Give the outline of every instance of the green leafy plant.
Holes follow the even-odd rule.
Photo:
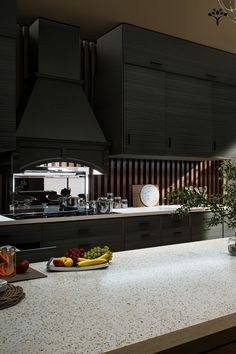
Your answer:
[[[169,200],[176,201],[182,205],[176,210],[175,214],[180,217],[184,217],[190,212],[192,208],[197,207],[201,207],[206,208],[212,213],[212,217],[209,221],[209,226],[215,226],[221,223],[226,223],[229,228],[236,229],[236,165],[235,161],[229,160],[224,160],[221,164],[219,168],[223,182],[223,193],[215,195],[208,195],[207,192],[206,187],[198,187],[200,188],[190,186],[180,190],[175,190],[170,192],[167,197]]]

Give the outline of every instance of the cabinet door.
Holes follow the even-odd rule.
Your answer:
[[[14,150],[15,148],[15,123],[16,119],[15,110],[15,39],[12,39],[4,37],[0,37],[0,152]]]
[[[191,223],[192,241],[196,241],[213,239],[220,238],[223,236],[223,228],[221,224],[218,225],[213,227],[208,227],[208,223],[211,217],[211,213],[192,213],[191,216]]]
[[[149,216],[147,217],[130,218],[124,219],[125,246],[126,250],[136,249],[149,247],[160,246],[160,216],[153,216],[151,217]]]
[[[165,71],[188,75],[196,77],[205,78],[207,73],[213,74],[212,67],[211,55],[218,51],[195,43],[168,35],[125,24],[123,27],[123,57],[125,62],[152,68],[160,67]]]
[[[165,73],[157,70],[153,70],[141,67],[129,65],[125,65],[124,68],[124,153],[145,154],[155,154],[160,155],[165,153],[165,94],[164,90],[165,86]]]
[[[168,155],[179,156],[185,156],[206,157],[212,155],[212,129],[211,106],[211,84],[210,82],[194,78],[168,73],[166,79],[166,104],[167,126]]]
[[[214,83],[213,88],[213,137],[215,144],[215,150],[214,152],[216,156],[225,157],[236,157],[236,86],[232,86],[218,83]]]

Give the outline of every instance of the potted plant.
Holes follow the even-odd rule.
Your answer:
[[[183,217],[190,212],[193,207],[201,207],[206,208],[213,214],[209,222],[209,226],[215,226],[221,223],[227,224],[233,230],[233,235],[229,239],[229,245],[228,247],[230,254],[236,256],[236,238],[235,234],[236,224],[236,162],[231,160],[224,160],[220,165],[219,169],[221,173],[221,177],[223,181],[223,194],[211,195],[207,194],[207,187],[192,187],[194,186],[186,187],[181,190],[173,190],[168,195],[168,199],[177,201],[181,206],[176,210],[175,215]]]

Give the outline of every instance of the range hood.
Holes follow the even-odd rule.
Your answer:
[[[104,160],[108,151],[106,140],[86,97],[83,90],[81,78],[81,58],[80,29],[76,27],[40,18],[35,21],[29,28],[28,44],[29,52],[29,75],[27,79],[27,94],[25,99],[23,113],[20,118],[17,130],[18,169],[43,161],[57,160],[77,160],[89,163],[97,168],[104,169]]]

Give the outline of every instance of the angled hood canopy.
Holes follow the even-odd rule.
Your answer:
[[[27,81],[27,97],[17,130],[17,139],[20,152],[21,166],[29,164],[34,157],[26,155],[25,147],[37,149],[35,153],[36,162],[45,159],[72,159],[84,161],[88,158],[92,158],[91,165],[103,168],[104,150],[101,157],[93,157],[93,153],[88,154],[87,147],[91,150],[102,150],[107,144],[101,129],[83,91],[80,71],[81,61],[80,31],[78,27],[67,25],[44,19],[37,19],[29,28],[29,69],[30,75]],[[40,157],[44,145],[46,149]]]

